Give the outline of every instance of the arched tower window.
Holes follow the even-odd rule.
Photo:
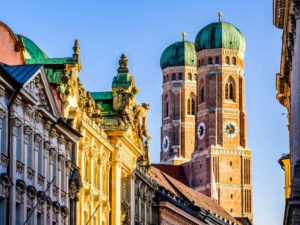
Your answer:
[[[203,81],[201,78],[201,80],[198,85],[199,85],[198,88],[199,86],[198,93],[198,104],[202,104],[200,103],[204,102],[204,88]]]
[[[191,80],[192,80],[192,74],[190,72],[188,75],[188,79]]]
[[[234,56],[232,59],[232,64],[235,65],[236,65],[236,58]]]
[[[176,74],[174,72],[172,75],[172,79],[173,81],[176,80]]]
[[[211,65],[212,63],[212,57],[209,57],[208,60],[208,64]]]
[[[165,104],[165,117],[168,117],[169,115],[169,107],[168,100]]]
[[[195,108],[196,104],[195,106],[195,99],[192,95],[188,98],[187,105],[187,114],[190,115],[195,115],[195,110],[196,112]]]
[[[164,76],[163,79],[163,83],[167,82],[166,81],[166,76]]]
[[[204,86],[202,86],[200,92],[200,103],[204,102]]]
[[[179,78],[177,79],[182,80],[183,76],[182,73],[179,73]]]
[[[167,74],[166,79],[167,83],[169,80],[169,75]]]
[[[233,82],[232,78],[228,78],[227,82],[226,80],[225,89],[225,99],[235,100],[234,99],[234,80]]]
[[[219,64],[219,56],[216,56],[215,60],[215,64]]]
[[[198,62],[198,67],[201,67],[201,63],[200,65],[201,61],[199,59]]]
[[[225,61],[226,64],[230,64],[230,60],[229,56],[226,56]]]

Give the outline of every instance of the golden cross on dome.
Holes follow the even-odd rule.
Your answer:
[[[221,22],[222,12],[220,12],[218,13],[219,21],[220,22]]]
[[[181,34],[183,38],[182,38],[184,42],[184,39],[186,35],[185,31],[184,33],[183,31]]]

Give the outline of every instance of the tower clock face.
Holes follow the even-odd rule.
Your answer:
[[[205,132],[205,124],[202,122],[200,122],[198,126],[197,133],[198,138],[201,140],[204,138]]]
[[[165,136],[163,139],[163,144],[162,142],[163,147],[163,151],[165,152],[168,151],[169,147],[169,140],[168,136]]]
[[[230,137],[231,138],[235,137],[237,135],[238,129],[237,124],[233,121],[226,121],[223,126],[223,130],[226,136]]]

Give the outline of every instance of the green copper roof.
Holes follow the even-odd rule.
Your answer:
[[[193,43],[188,41],[179,41],[181,42],[176,42],[171,45],[165,49],[161,56],[160,61],[160,65],[162,69],[169,67],[180,66],[196,66],[196,55],[195,48]]]
[[[103,112],[102,112],[104,116],[113,115],[112,108],[112,92],[90,92],[90,93],[92,97],[95,101],[96,103],[100,104],[103,109]]]
[[[225,22],[216,22],[208,25],[201,30],[197,35],[195,41],[195,47],[197,52],[206,49],[225,48],[230,49],[234,49],[238,50],[242,52],[245,52],[245,40],[241,32],[233,25],[229,23]]]
[[[25,47],[25,60],[30,59],[44,59],[49,57],[34,43],[34,42],[27,38],[21,35],[15,34],[16,38],[18,39],[18,36],[22,36],[24,45]]]
[[[126,87],[130,86],[132,81],[133,77],[128,74],[130,73],[118,73],[117,76],[116,76],[113,78],[112,87]]]
[[[77,63],[78,62],[78,58],[68,57],[64,57],[66,58],[47,58],[41,59],[43,58],[26,59],[26,63],[29,64],[60,64],[64,64],[69,63],[69,64],[73,63]]]

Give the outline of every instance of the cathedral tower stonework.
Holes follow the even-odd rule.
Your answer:
[[[186,157],[187,161],[182,163],[189,186],[198,191],[205,194],[214,199],[230,213],[235,217],[247,217],[251,220],[253,219],[252,208],[251,159],[251,152],[247,145],[246,120],[244,88],[244,63],[245,41],[243,36],[237,28],[229,23],[220,21],[208,25],[199,32],[196,38],[195,43],[197,73],[196,94],[196,108],[193,134],[194,148],[191,153],[189,145],[187,149],[181,144],[182,150],[192,154]],[[164,151],[165,135],[171,133],[176,142],[180,137],[181,143],[190,141],[189,131],[181,129],[181,133],[172,127],[167,133],[165,128],[166,124],[163,115],[161,163],[170,162],[174,165],[177,163],[166,160],[166,154]],[[188,103],[188,98],[180,99],[177,98],[168,103],[169,108],[184,108]],[[165,82],[163,86],[164,91],[162,96],[163,110],[167,102],[164,96],[167,92]],[[176,67],[170,67],[163,70],[164,76],[170,74],[170,71]],[[182,133],[183,132],[189,140],[183,140]],[[184,127],[183,122],[181,127]]]
[[[161,162],[168,164],[181,164],[191,160],[191,155],[194,150],[194,145],[195,141],[194,137],[197,93],[197,78],[196,55],[194,44],[191,42],[184,40],[185,33],[182,33],[183,37],[183,40],[170,45],[163,53],[160,60],[163,76],[162,112],[161,143]]]

